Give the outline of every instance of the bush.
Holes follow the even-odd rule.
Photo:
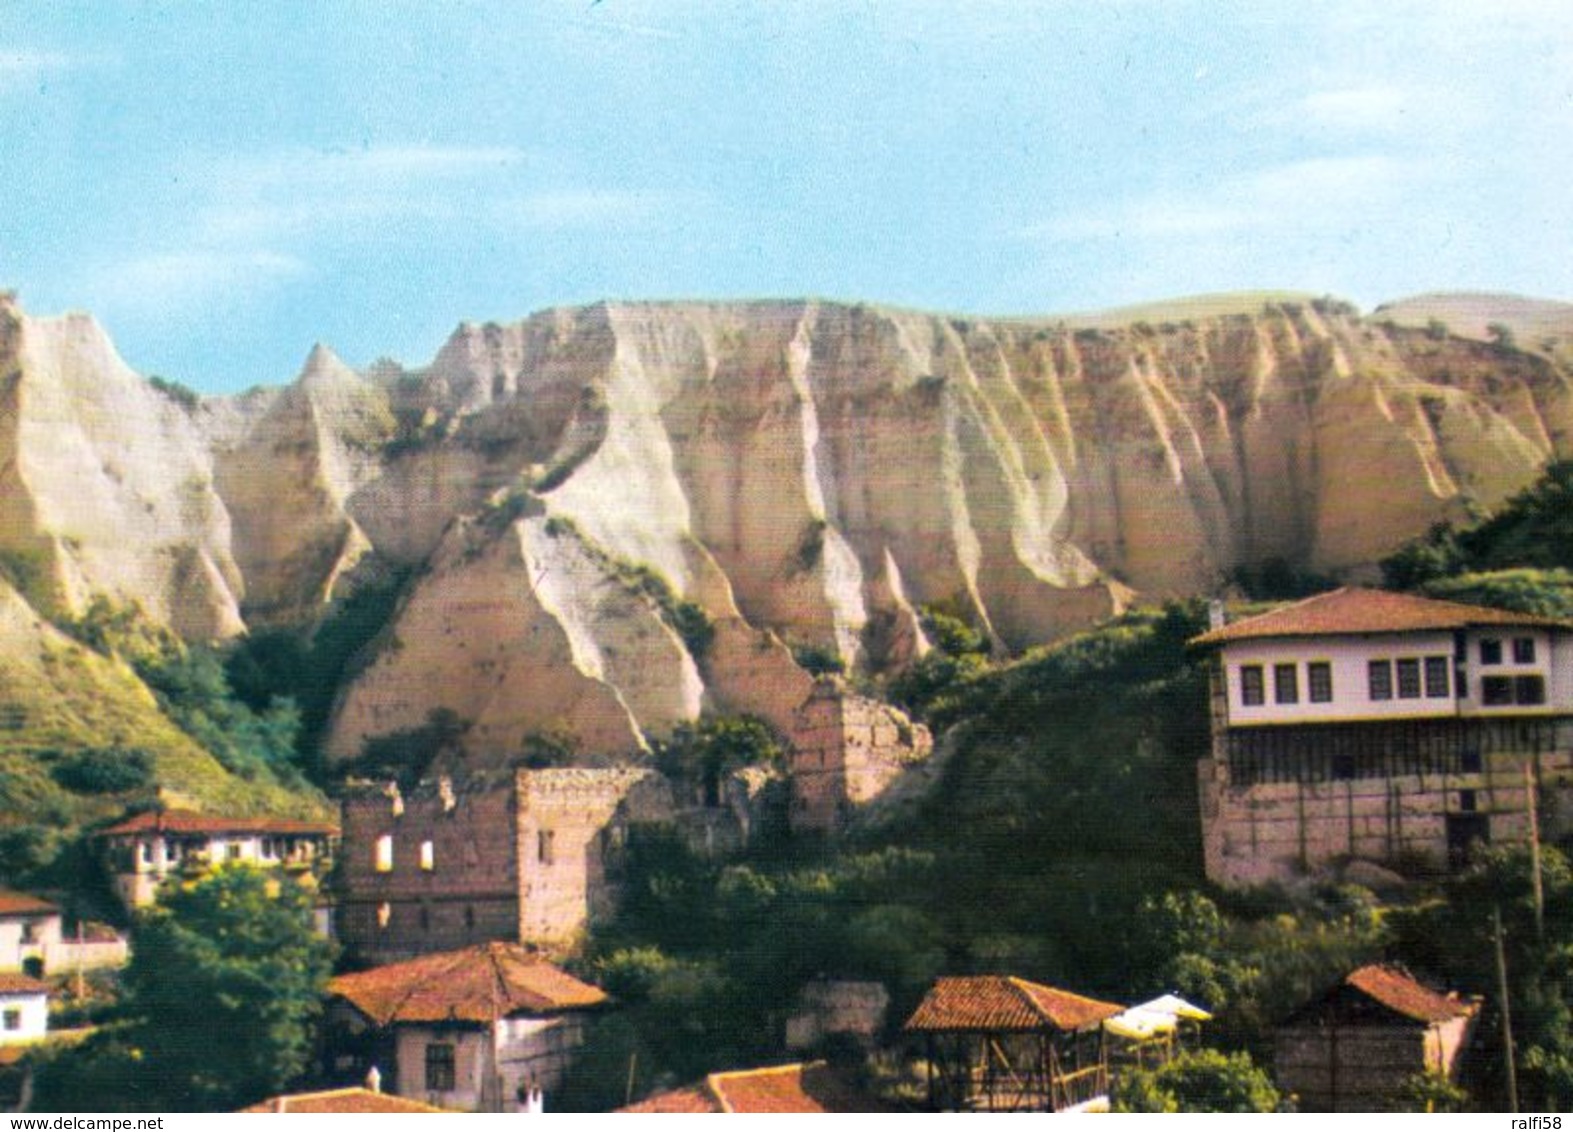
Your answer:
[[[1283,1100],[1266,1072],[1255,1065],[1246,1053],[1225,1054],[1209,1048],[1182,1052],[1160,1068],[1151,1070],[1137,1069],[1125,1075],[1120,1084],[1115,1102],[1115,1111],[1131,1113],[1216,1112],[1225,1113],[1262,1113],[1279,1111]]]
[[[150,787],[154,780],[154,760],[146,750],[111,748],[87,748],[64,756],[51,766],[50,772],[55,781],[65,789],[84,794],[114,794],[125,793]]]
[[[815,676],[838,675],[845,672],[846,668],[845,662],[834,647],[809,644],[794,645],[791,650],[793,658],[797,665]]]

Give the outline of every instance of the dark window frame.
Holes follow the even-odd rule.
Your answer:
[[[1480,662],[1482,666],[1495,666],[1503,663],[1503,644],[1500,638],[1482,638],[1479,642],[1479,648]]]
[[[1273,669],[1273,677],[1274,703],[1280,705],[1294,705],[1299,703],[1299,688],[1298,665],[1293,663],[1276,663]]]
[[[1512,677],[1494,675],[1481,677],[1481,694],[1480,699],[1482,706],[1489,707],[1511,706],[1516,702]]]
[[[1536,643],[1534,637],[1515,637],[1512,641],[1513,664],[1536,664]]]
[[[1332,703],[1334,699],[1333,675],[1331,661],[1313,661],[1306,664],[1307,701],[1314,704]]]
[[[1372,701],[1391,701],[1394,697],[1394,687],[1392,663],[1387,659],[1368,661],[1368,698]]]
[[[1266,688],[1264,670],[1262,664],[1239,665],[1239,693],[1242,706],[1254,707],[1266,705]]]
[[[1444,655],[1425,656],[1423,663],[1424,694],[1426,698],[1443,699],[1451,697],[1451,659]]]
[[[1420,660],[1415,657],[1402,657],[1395,660],[1395,687],[1397,698],[1407,700],[1422,698],[1423,690]]]
[[[450,1042],[431,1042],[425,1046],[425,1078],[426,1090],[430,1092],[453,1092],[456,1087],[456,1045]]]

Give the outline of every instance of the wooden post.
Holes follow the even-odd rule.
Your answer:
[[[1493,905],[1492,917],[1497,980],[1500,1003],[1502,1035],[1504,1045],[1508,1087],[1509,1109],[1511,1113],[1519,1113],[1515,1057],[1511,1021],[1508,986],[1502,928],[1499,906]]]

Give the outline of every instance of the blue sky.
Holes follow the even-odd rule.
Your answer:
[[[599,300],[817,295],[988,315],[1068,312],[1210,291],[1267,288],[1341,294],[1365,307],[1424,290],[1487,289],[1573,299],[1573,6],[1561,3],[1200,3],[1058,0],[713,0],[512,0],[502,3],[12,3],[0,6],[0,128],[7,178],[0,218],[0,286],[17,288],[28,312],[93,311],[134,366],[213,392],[289,381],[316,340],[361,366],[382,355],[424,365],[460,320],[514,320],[542,307]]]

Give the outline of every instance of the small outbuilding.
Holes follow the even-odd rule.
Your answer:
[[[939,978],[906,1024],[905,1031],[924,1040],[930,1108],[940,1111],[1088,1111],[1108,1109],[1109,1065],[1103,1023],[1126,1008],[1014,977],[992,975]]]
[[[1480,1011],[1481,1001],[1428,988],[1399,966],[1370,965],[1359,968],[1294,1013],[1275,1033],[1275,1075],[1280,1088],[1294,1095],[1301,1111],[1371,1111],[1384,1108],[1410,1076],[1430,1070],[1455,1080]]]

